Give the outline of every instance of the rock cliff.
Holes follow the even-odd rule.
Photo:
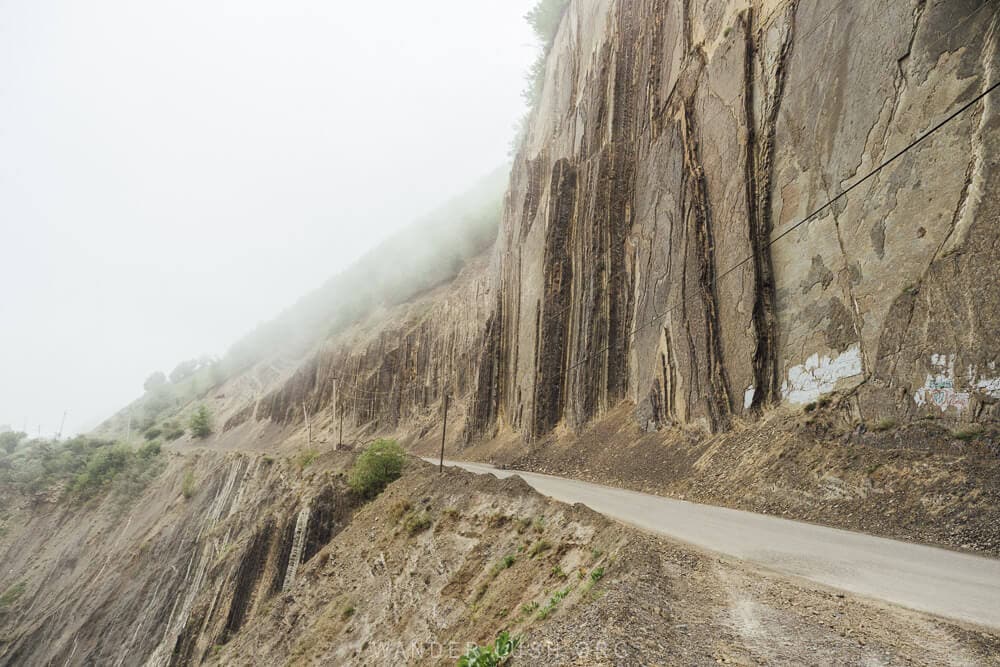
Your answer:
[[[908,145],[997,80],[1000,7],[990,2],[917,0],[901,2],[596,0],[570,2],[549,57],[543,94],[514,165],[496,254],[495,305],[487,323],[469,428],[476,435],[508,426],[533,439],[563,421],[577,427],[624,401],[635,403],[635,419],[649,430],[683,423],[723,430],[737,415],[750,415],[779,402],[807,404],[835,389],[853,393],[855,417],[909,419],[931,413],[965,421],[994,417],[999,394],[1000,290],[997,286],[997,100],[988,95],[910,149]],[[867,179],[867,174],[904,149],[903,155]],[[858,182],[859,186],[827,207],[827,202]]]

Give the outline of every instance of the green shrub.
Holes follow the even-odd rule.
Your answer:
[[[151,427],[144,432],[143,435],[146,440],[150,441],[154,440],[162,434],[162,430],[156,427]]]
[[[401,476],[405,460],[405,455],[401,447],[393,440],[381,439],[374,442],[361,453],[349,473],[348,482],[351,489],[361,497],[370,499],[378,495],[387,485]]]
[[[182,481],[182,486],[181,491],[184,498],[188,499],[192,498],[196,491],[196,481],[192,470],[188,469],[186,472]]]
[[[171,442],[177,440],[185,434],[185,429],[177,427],[171,427],[164,433],[164,437],[166,440]]]
[[[964,441],[969,441],[974,439],[981,434],[983,430],[981,426],[977,425],[971,425],[969,427],[957,430],[952,433],[953,438]]]
[[[499,633],[494,643],[483,647],[476,646],[472,648],[459,658],[458,667],[494,667],[505,664],[512,657],[520,642],[520,637],[511,637],[506,630]]]
[[[591,581],[595,583],[599,581],[603,578],[604,574],[604,567],[599,567],[592,571],[590,577],[591,577]]]
[[[190,419],[189,425],[192,435],[198,438],[205,438],[212,433],[212,421],[211,414],[206,406],[202,404],[197,409]]]
[[[416,535],[428,529],[432,523],[430,516],[425,510],[424,512],[412,513],[409,515],[404,523],[405,530],[412,536]]]

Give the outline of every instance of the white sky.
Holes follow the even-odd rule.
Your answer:
[[[170,371],[178,361],[203,354],[222,354],[238,337],[338,271],[385,236],[450,198],[504,161],[514,122],[523,114],[524,74],[535,54],[534,40],[522,16],[536,0],[445,0],[361,2],[290,0],[90,0],[0,0],[0,423],[52,435],[68,409],[67,432],[91,426],[142,392],[142,382],[152,370]]]

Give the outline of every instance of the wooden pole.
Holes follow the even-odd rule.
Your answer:
[[[342,408],[338,406],[338,380],[334,378],[333,386],[334,398],[333,400],[334,408],[342,413]],[[341,445],[339,438],[334,446],[334,450],[339,449],[340,443]],[[341,429],[341,440],[342,438],[342,427]]]
[[[445,443],[447,423],[447,419],[449,399],[449,394],[445,392],[444,401],[444,410],[442,434],[440,454],[439,472],[443,474],[443,460],[445,447]]]

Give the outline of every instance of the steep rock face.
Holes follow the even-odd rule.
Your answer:
[[[485,258],[468,264],[454,283],[431,292],[412,303],[394,309],[335,338],[305,361],[286,381],[233,416],[225,426],[230,430],[253,417],[283,425],[302,426],[309,416],[321,428],[338,429],[341,413],[345,419],[345,433],[360,437],[371,433],[390,432],[428,420],[428,428],[435,426],[444,395],[460,398],[470,394],[475,383],[484,328],[493,298],[484,276],[488,274]],[[456,401],[449,420],[463,420],[462,401]]]
[[[513,169],[496,256],[495,305],[487,325],[468,428],[474,436],[507,425],[531,437],[546,433],[562,420],[578,426],[627,398],[635,402],[637,420],[647,428],[694,423],[724,429],[733,418],[779,402],[808,403],[835,389],[852,392],[860,416],[913,418],[930,412],[956,419],[989,418],[1000,395],[997,218],[997,100],[986,97],[829,206],[823,206],[1000,78],[1000,6],[988,2],[931,0],[832,4],[815,0],[782,1],[590,0],[570,3],[551,50],[542,98]]]

